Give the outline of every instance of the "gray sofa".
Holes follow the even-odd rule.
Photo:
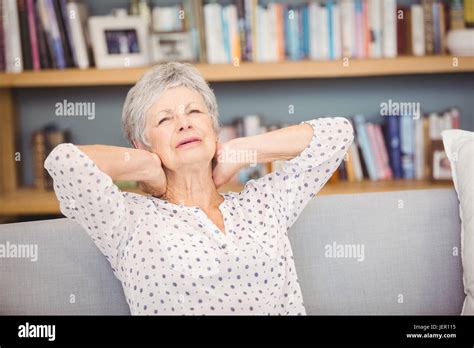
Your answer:
[[[464,298],[460,254],[460,222],[457,197],[454,189],[424,190],[325,196],[315,196],[289,231],[307,314],[448,315],[459,315]],[[114,276],[108,263],[81,227],[73,221],[62,219],[0,225],[0,244],[38,244],[38,259],[35,263],[28,259],[12,258],[0,258],[0,315],[27,314],[87,314],[130,315],[120,283]]]

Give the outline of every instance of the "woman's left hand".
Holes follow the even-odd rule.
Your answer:
[[[213,180],[217,188],[218,188],[230,181],[234,175],[238,173],[238,171],[247,165],[247,164],[238,161],[238,156],[232,156],[232,141],[223,144],[218,142],[216,148],[216,152],[213,161],[215,161],[215,165],[213,169]]]

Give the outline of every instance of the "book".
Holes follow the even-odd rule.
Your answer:
[[[434,38],[433,15],[433,6],[434,0],[422,0],[421,2],[423,10],[424,25],[425,47],[426,54],[430,55],[434,53]]]
[[[354,116],[354,122],[355,128],[361,149],[363,157],[364,163],[366,167],[368,173],[369,179],[375,181],[378,179],[374,155],[371,148],[365,124],[365,116],[358,114]]]
[[[39,36],[37,30],[37,26],[35,10],[34,1],[32,0],[26,0],[27,16],[28,20],[28,24],[30,44],[31,55],[32,61],[32,66],[33,70],[41,70],[40,54],[39,41]]]
[[[401,151],[400,128],[400,121],[399,117],[391,115],[387,117],[386,138],[386,142],[388,145],[388,149],[390,165],[392,169],[393,173],[393,177],[397,179],[403,177],[402,169],[401,164]]]
[[[348,171],[348,177],[349,181],[359,181],[363,180],[364,175],[361,162],[360,151],[360,147],[357,135],[356,136],[349,150],[348,159],[348,169],[353,172],[353,180],[351,178]],[[353,119],[349,117],[349,121],[355,130],[355,127]]]
[[[375,130],[375,125],[368,121],[365,125],[369,143],[370,151],[373,157],[373,161],[375,166],[376,175],[377,179],[383,179],[385,178],[382,156],[380,152],[380,148],[377,143],[376,139]]]
[[[18,10],[16,0],[3,0],[3,29],[5,44],[5,59],[6,71],[12,73],[19,73],[23,71],[23,60],[21,44]]]
[[[415,125],[415,152],[414,154],[415,178],[420,180],[425,178],[425,172],[424,168],[425,164],[425,143],[426,141],[424,137],[424,118],[420,117],[414,121]]]
[[[64,44],[61,35],[59,24],[59,18],[56,13],[55,9],[54,0],[42,0],[45,2],[46,10],[46,18],[49,22],[50,27],[49,36],[50,34],[56,59],[56,68],[63,69],[67,67],[66,57]]]
[[[382,178],[389,180],[393,178],[393,174],[390,167],[388,154],[387,149],[383,135],[382,126],[379,124],[375,124],[374,127],[375,143],[377,147],[379,152],[380,160],[382,171]]]
[[[354,57],[356,53],[356,47],[355,49],[356,40],[354,26],[355,28],[355,7],[354,0],[342,0],[340,6],[341,15],[341,19],[342,51],[342,56],[347,58]],[[312,33],[316,29],[311,29]]]
[[[400,14],[397,21],[397,55],[411,55],[411,32],[412,34],[411,25],[411,11],[409,6],[398,6],[396,12]]]
[[[221,15],[222,7],[219,3],[209,3],[204,6],[204,18],[206,38],[207,58],[208,62],[212,64],[219,63],[227,63],[227,58],[224,46],[224,42],[223,23]]]
[[[331,19],[332,27],[330,28],[332,43],[331,48],[332,46],[332,54],[331,59],[340,59],[342,55],[341,25],[340,10],[340,6],[337,2],[332,5],[331,10]]]
[[[69,130],[61,130],[54,124],[47,124],[42,128],[34,131],[32,134],[31,142],[33,158],[33,185],[36,189],[47,190],[53,190],[53,180],[44,167],[44,161],[52,150],[59,144],[71,141],[71,135]]]
[[[43,31],[45,39],[48,54],[51,64],[51,68],[58,68],[58,55],[57,57],[58,52],[55,46],[56,46],[53,37],[51,33],[51,24],[48,13],[46,2],[46,0],[37,0],[36,4],[41,27]]]
[[[464,19],[466,28],[474,28],[474,2],[471,0],[464,0]]]
[[[384,0],[383,4],[383,56],[386,58],[392,58],[397,56],[397,21],[396,4],[396,0]]]
[[[369,0],[368,3],[369,31],[370,29],[369,53],[369,57],[374,58],[382,58],[382,32],[383,28],[382,23],[382,8],[383,4],[381,0]]]
[[[64,58],[66,67],[75,67],[75,60],[73,56],[73,48],[71,44],[70,37],[70,29],[68,17],[66,7],[66,0],[52,0],[57,23],[60,36],[61,43],[63,50]]]
[[[4,25],[3,21],[4,13],[4,6],[3,1],[5,0],[0,0],[0,71],[5,71],[6,67],[5,54],[5,50],[4,31]]]
[[[413,119],[411,115],[406,115],[400,116],[400,138],[401,160],[402,173],[404,179],[414,179],[415,175],[414,170],[414,132]]]
[[[425,55],[425,51],[424,14],[423,7],[418,4],[412,4],[411,7],[411,40],[412,46],[411,50],[413,55],[417,56],[421,56]]]
[[[453,30],[463,29],[465,28],[464,17],[464,11],[463,0],[451,0],[450,3],[449,18],[450,16],[450,29]]]
[[[44,162],[46,158],[45,133],[41,130],[33,132],[31,140],[32,148],[33,172],[33,185],[35,189],[43,190],[47,188],[46,179],[47,173],[44,167]]]
[[[27,11],[26,4],[26,0],[17,0],[17,5],[19,22],[20,30],[20,39],[23,61],[23,67],[25,70],[29,70],[33,69],[31,46],[29,31],[29,24]]]
[[[74,48],[72,52],[74,56],[75,63],[79,69],[87,69],[91,64],[91,57],[89,51],[90,44],[88,38],[86,29],[87,27],[87,23],[88,11],[86,6],[84,3],[76,1],[71,1],[66,4],[67,12],[71,14],[68,21],[70,29],[71,43]]]
[[[367,40],[365,28],[365,24],[363,0],[355,0],[355,24],[356,46],[356,58],[362,59],[366,58],[365,45],[365,41]]]

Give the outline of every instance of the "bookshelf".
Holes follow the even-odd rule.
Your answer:
[[[0,144],[2,159],[0,163],[0,217],[33,214],[59,214],[59,206],[53,192],[41,191],[22,186],[19,179],[20,161],[15,161],[15,153],[20,151],[19,141],[18,116],[15,110],[14,89],[29,88],[105,86],[120,85],[133,85],[148,68],[137,68],[103,70],[93,69],[85,69],[46,70],[37,72],[27,71],[17,74],[0,73]],[[343,77],[352,78],[374,76],[465,73],[474,73],[474,57],[457,57],[457,66],[453,66],[453,57],[447,56],[402,57],[392,59],[381,59],[349,60],[350,69],[345,68],[342,61],[288,61],[276,63],[243,63],[238,67],[228,64],[195,64],[208,81],[213,82],[297,79],[337,78]],[[376,182],[366,181],[354,183],[348,182],[331,183],[326,185],[319,194],[336,194],[453,187],[450,183],[435,183],[428,181],[399,180],[401,181],[382,181]],[[242,186],[225,186],[220,191],[238,191]]]
[[[0,210],[4,215],[55,214],[60,214],[59,205],[54,192],[37,190],[29,188],[21,188],[10,193],[0,197]],[[350,194],[374,192],[397,191],[427,189],[453,188],[452,182],[432,182],[425,180],[399,180],[375,182],[367,180],[359,182],[346,182],[330,183],[324,186],[318,195]],[[239,192],[243,187],[243,185],[225,185],[218,190],[221,192],[232,191]],[[123,190],[129,192],[140,193],[142,191],[135,189],[133,190]]]
[[[34,71],[26,70],[19,74],[0,73],[0,218],[18,215],[59,213],[58,203],[53,192],[34,189],[23,185],[20,174],[22,163],[17,157],[21,153],[20,124],[20,116],[17,110],[16,91],[23,89],[37,89],[60,87],[132,86],[149,67],[99,70],[95,68],[82,69],[72,68]],[[259,60],[258,55],[242,56],[242,62],[237,66],[230,64],[210,64],[200,63],[195,65],[208,82],[270,81],[281,82],[287,80],[320,79],[353,79],[370,77],[415,75],[420,77],[432,74],[474,74],[474,57],[454,57],[445,54],[446,49],[427,51],[424,56],[406,56],[413,51],[408,49],[407,30],[415,30],[404,21],[400,27],[405,34],[402,44],[403,49],[398,49],[398,58],[368,59],[304,60],[282,61],[267,63],[250,62],[245,60]],[[366,180],[361,182],[330,182],[321,191],[319,195],[453,187],[449,182],[432,182],[427,180],[370,181]],[[216,1],[191,0],[187,2],[192,7],[185,7],[189,17],[194,17],[194,23],[185,29],[196,27],[199,33],[199,45],[207,54],[200,58],[200,62],[211,61],[204,39],[206,21],[202,10],[205,5]],[[260,20],[263,8],[256,12],[257,1],[253,1],[250,10],[244,18],[252,29],[252,35],[244,39],[253,42],[252,47],[257,47],[256,29],[260,30],[262,42],[268,42],[270,25],[262,27],[255,27]],[[296,43],[304,32],[301,27],[292,29],[289,36],[280,37],[281,42]],[[112,6],[103,2],[88,1],[94,10],[92,14],[108,13]],[[243,185],[227,185],[219,191],[239,191]],[[406,6],[420,1],[400,1],[404,11],[411,11]],[[363,49],[351,56],[369,57],[367,50]],[[328,44],[332,39],[333,49],[335,41],[341,43],[342,37],[329,37]],[[440,18],[435,24],[441,33],[444,25]],[[365,34],[362,45],[357,45],[357,51],[366,46],[365,41],[369,36]],[[291,7],[297,14],[302,16],[301,7]],[[304,57],[323,57],[319,55],[311,55],[307,51]],[[439,38],[431,37],[429,41],[433,39],[442,42],[441,34]],[[357,13],[362,16],[369,14],[360,12],[358,7]],[[252,18],[246,18],[249,12],[253,12]],[[341,22],[346,23],[350,22],[341,17]],[[356,27],[352,27],[355,32],[361,34]],[[209,32],[217,32],[213,26]],[[318,33],[323,28],[317,26]],[[383,56],[393,56],[384,52]],[[387,40],[394,39],[392,34]],[[217,51],[215,46],[210,52]],[[282,56],[295,57],[291,54]],[[382,42],[379,36],[378,45]],[[67,44],[66,39],[61,42]],[[289,47],[296,47],[292,43]]]
[[[409,56],[402,56],[397,58],[387,59],[349,59],[348,63],[350,68],[344,65],[342,60],[322,61],[307,60],[303,61],[289,61],[270,63],[257,63],[245,62],[237,66],[230,64],[195,64],[206,80],[213,82],[298,79],[381,76],[417,74],[430,74],[451,73],[474,72],[474,57],[428,56],[419,57]],[[0,88],[55,87],[130,85],[134,84],[147,69],[147,66],[142,68],[114,69],[76,69],[29,71],[17,74],[0,73]],[[455,67],[453,63],[453,58],[457,59]]]

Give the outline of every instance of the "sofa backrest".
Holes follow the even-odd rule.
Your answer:
[[[312,201],[289,231],[297,271],[307,312],[312,314],[409,315],[460,315],[464,298],[461,261],[460,238],[461,230],[457,195],[454,189],[433,189],[347,195],[322,196]],[[338,257],[341,250],[344,257]]]
[[[318,196],[310,202],[289,232],[307,314],[459,314],[464,300],[460,256],[460,224],[456,192],[451,189],[441,189],[348,195]],[[21,315],[90,314],[116,315],[130,314],[120,282],[115,278],[109,264],[82,228],[72,220],[58,219],[0,225],[0,245],[37,245],[37,260],[11,257],[0,258],[0,315],[17,314]]]

